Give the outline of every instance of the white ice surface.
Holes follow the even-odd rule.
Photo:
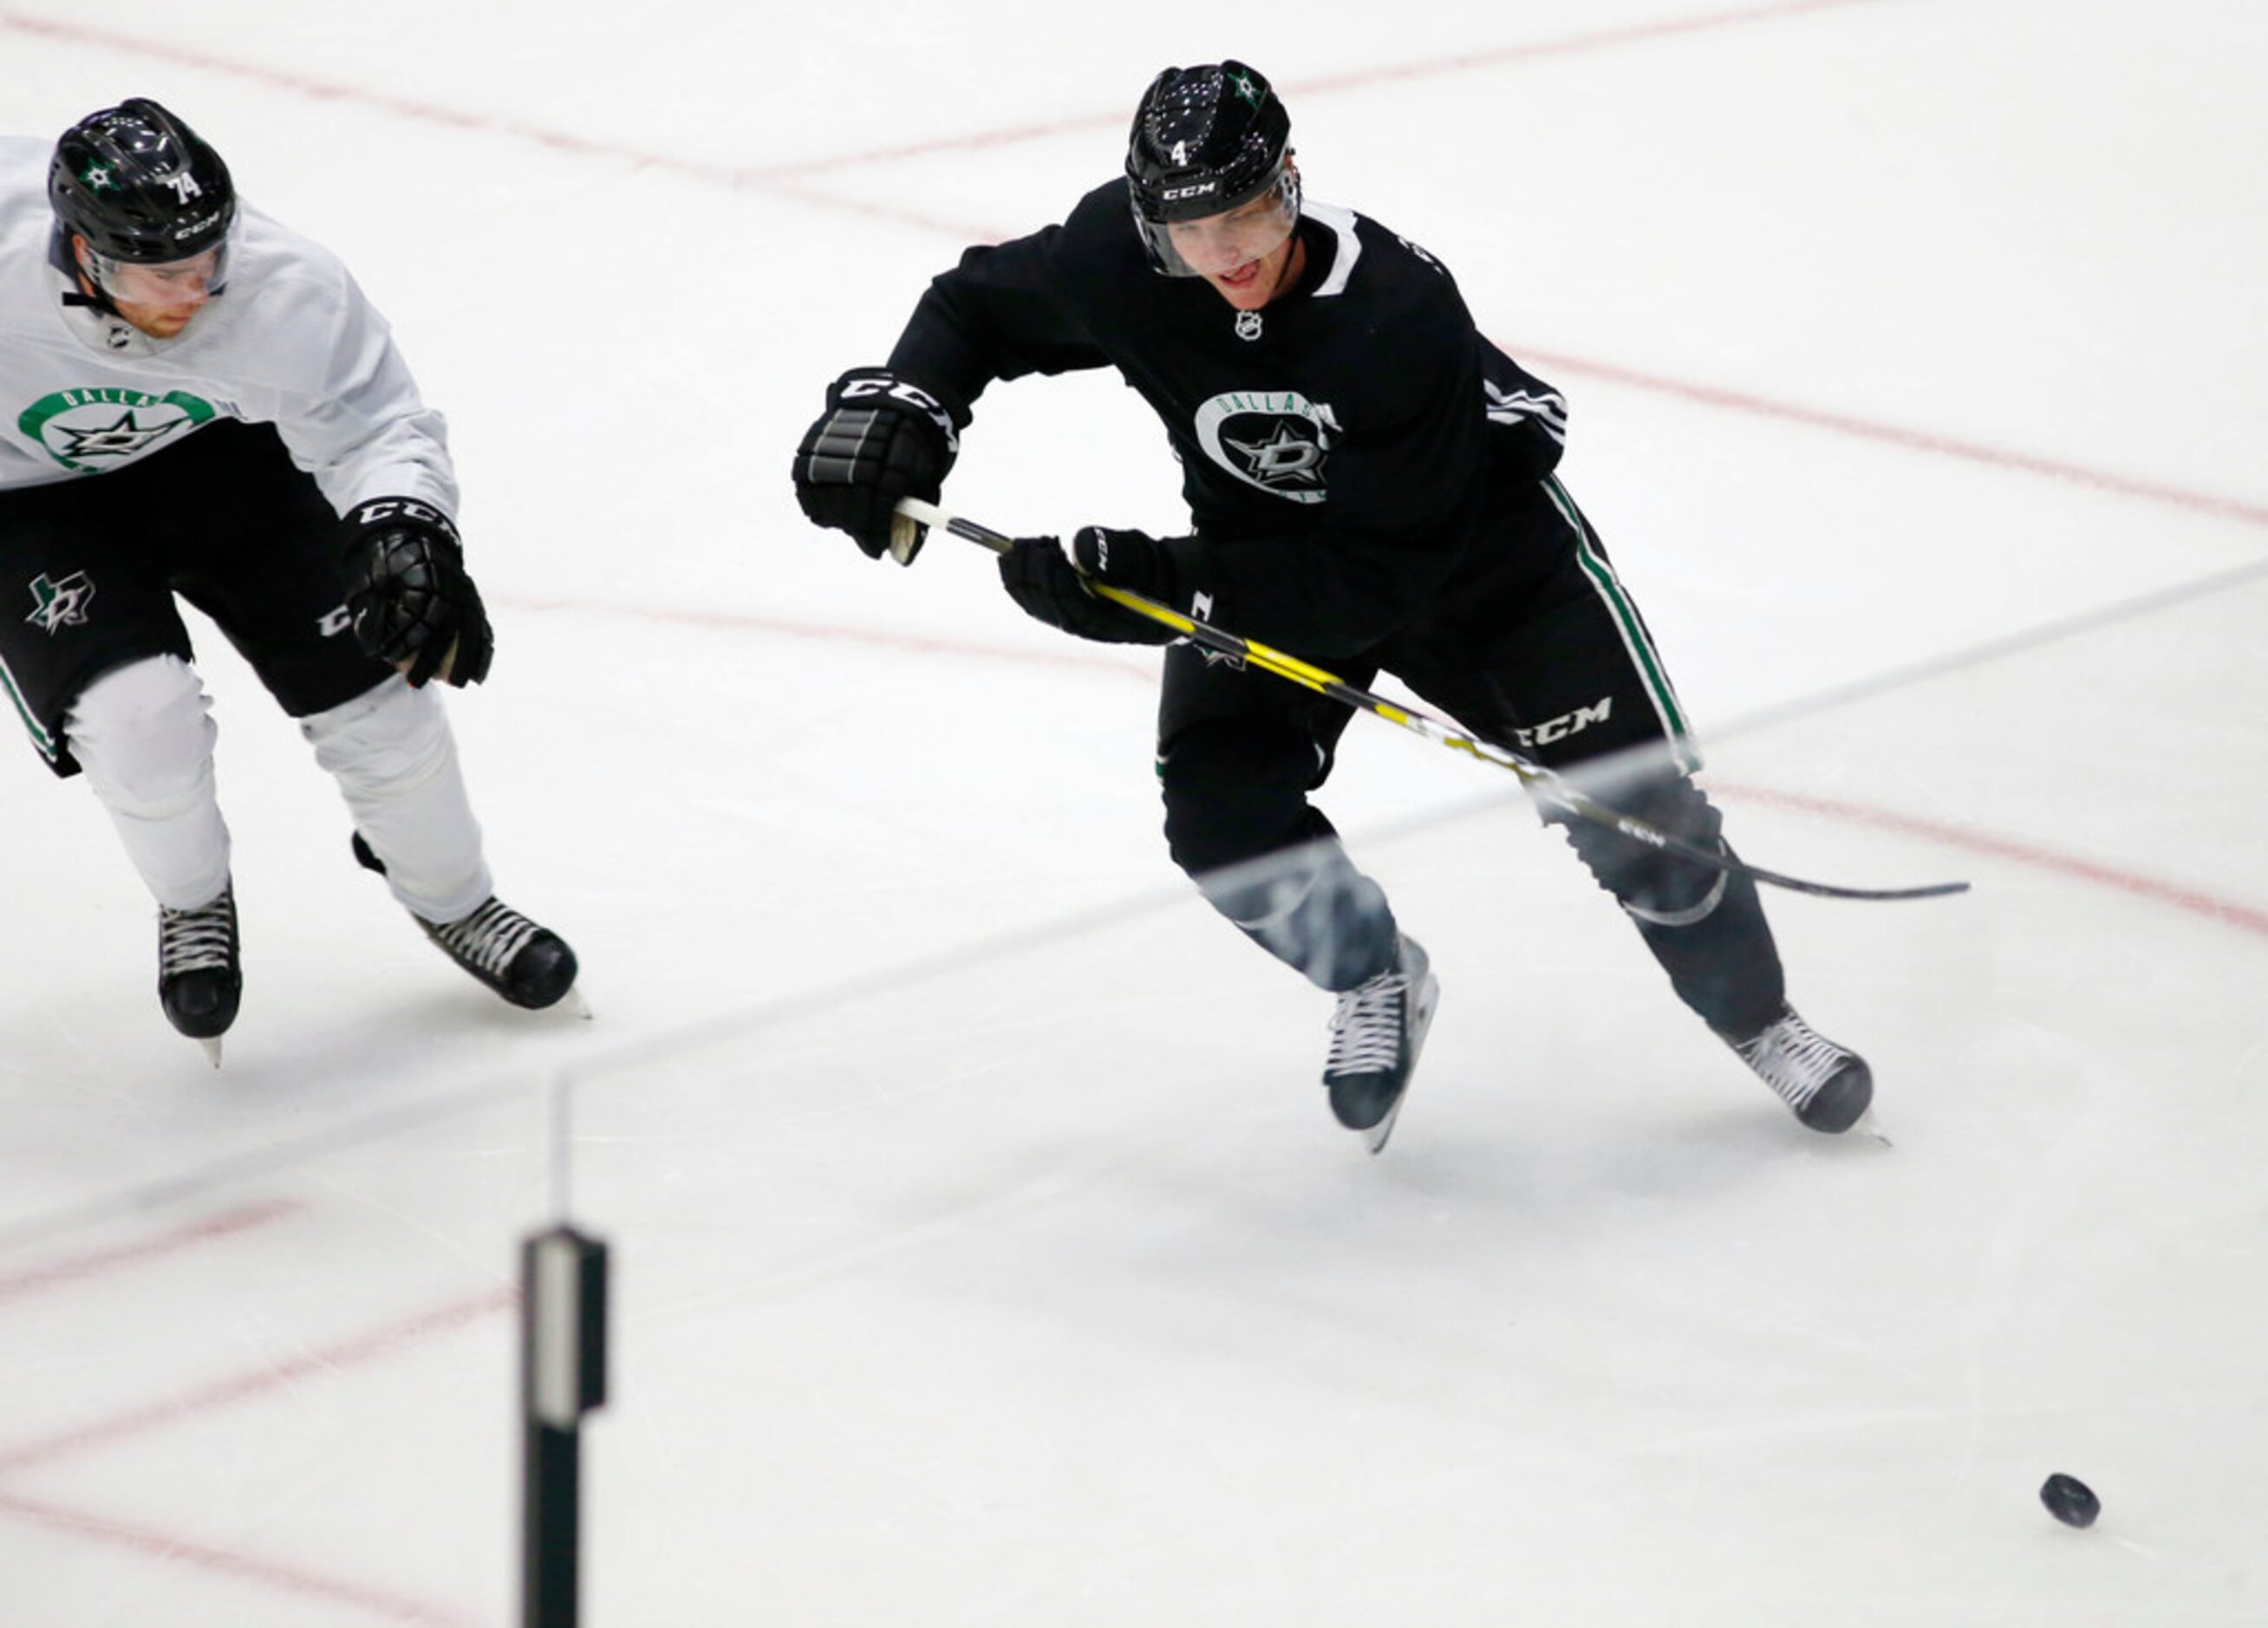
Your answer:
[[[2267,577],[2029,644],[2016,638],[2268,557],[2267,21],[2235,4],[1915,0],[1698,4],[1046,8],[1025,0],[832,8],[112,4],[91,14],[0,5],[0,128],[44,133],[129,93],[159,96],[219,143],[247,193],[340,250],[390,316],[460,454],[471,555],[500,627],[494,681],[452,704],[504,894],[574,939],[596,1020],[511,1013],[448,969],[349,857],[337,798],[224,640],[202,629],[247,944],[247,1004],[217,1075],[155,1010],[149,906],[84,789],[0,752],[0,1614],[51,1624],[515,1622],[514,1251],[562,1200],[616,1252],[615,1396],[588,1430],[591,1623],[2223,1624],[2268,1622],[2268,1023]],[[902,572],[801,523],[785,463],[829,376],[882,355],[923,283],[968,242],[1038,225],[1113,170],[1130,100],[1160,64],[1249,58],[1285,89],[1311,192],[1373,213],[1447,259],[1486,328],[1573,398],[1567,468],[1670,658],[1744,855],[1786,871],[1878,885],[1967,876],[1971,896],[1908,907],[1770,898],[1798,1002],[1874,1060],[1893,1149],[1805,1133],[1694,1023],[1565,849],[1479,765],[1358,719],[1325,801],[1442,973],[1442,1015],[1393,1148],[1375,1160],[1329,1122],[1314,1084],[1327,1006],[1192,901],[1164,856],[1149,758],[1153,657],[1073,644],[1016,615],[980,553],[945,540]],[[1176,519],[1171,460],[1132,394],[1095,376],[988,395],[948,497],[1008,530]],[[2084,1535],[2054,1525],[2033,1494],[2057,1469],[2092,1482],[2107,1513]]]

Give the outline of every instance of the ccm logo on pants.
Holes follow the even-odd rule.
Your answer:
[[[1591,705],[1546,721],[1530,729],[1521,729],[1514,732],[1518,744],[1524,747],[1552,743],[1580,733],[1593,724],[1606,722],[1610,714],[1612,696],[1609,696]]]

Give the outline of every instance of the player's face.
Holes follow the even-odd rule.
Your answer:
[[[1295,223],[1280,193],[1272,190],[1233,210],[1194,220],[1170,223],[1167,229],[1173,248],[1194,272],[1204,277],[1237,310],[1258,310],[1291,281],[1304,256],[1292,228]]]
[[[169,338],[178,335],[212,297],[218,275],[221,249],[217,247],[181,261],[155,264],[132,264],[110,261],[102,267],[102,287],[122,315],[136,328],[154,338]]]

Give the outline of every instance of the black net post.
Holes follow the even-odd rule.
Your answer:
[[[580,1536],[580,1423],[584,1414],[602,1405],[605,1398],[607,1250],[603,1243],[563,1225],[523,1239],[521,1258],[521,1389],[524,1433],[522,1628],[577,1628],[579,1610]]]

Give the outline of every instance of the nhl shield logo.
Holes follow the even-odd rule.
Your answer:
[[[90,621],[86,609],[95,593],[95,587],[82,571],[54,582],[43,572],[29,584],[36,606],[26,621],[52,636],[66,626],[85,625]]]

